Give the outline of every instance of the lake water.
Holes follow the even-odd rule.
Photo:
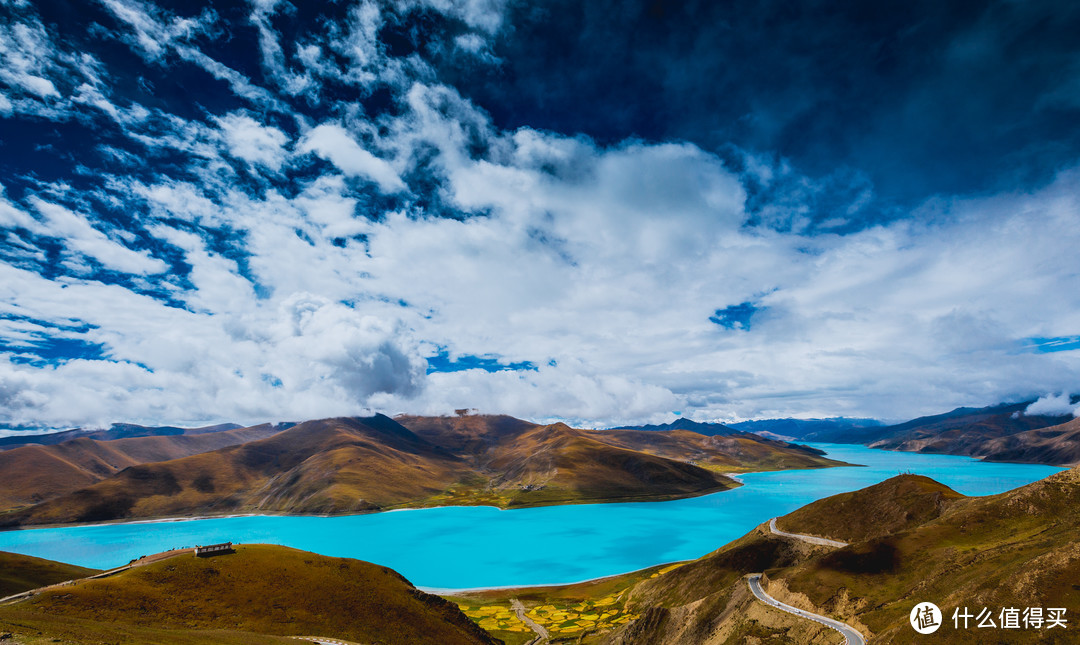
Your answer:
[[[1038,480],[1062,469],[1047,466],[985,463],[963,457],[880,451],[852,445],[809,444],[828,451],[829,457],[866,466],[747,474],[739,477],[746,484],[734,490],[669,502],[575,505],[504,511],[488,507],[449,507],[330,518],[264,516],[149,523],[136,523],[0,532],[0,549],[96,568],[112,568],[139,556],[178,547],[221,542],[274,543],[323,554],[356,558],[392,567],[421,588],[448,589],[566,583],[636,570],[657,564],[699,557],[749,532],[760,523],[826,496],[867,487],[904,471],[929,476],[968,496],[998,493]]]

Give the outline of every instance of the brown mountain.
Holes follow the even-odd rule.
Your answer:
[[[1070,420],[1070,416],[1025,415],[1024,411],[1032,401],[1015,404],[1006,404],[977,409],[971,408],[960,408],[944,414],[918,418],[902,424],[873,429],[874,432],[857,441],[874,448],[920,452],[952,454],[979,457],[986,454],[985,442],[1035,429],[1057,425]]]
[[[80,437],[52,445],[25,445],[0,452],[0,471],[5,474],[0,480],[0,511],[42,502],[77,490],[102,480],[125,468],[141,464],[175,459],[269,437],[281,430],[267,423],[253,427],[211,431],[194,430],[189,434],[159,434],[109,440]]]
[[[824,458],[825,452],[814,448],[769,438],[750,433],[736,432],[725,435],[703,435],[697,432],[683,430],[657,431],[609,430],[594,432],[593,436],[604,442],[670,458],[689,461],[709,468],[732,472],[813,468],[844,465],[840,462]]]
[[[1080,560],[1076,552],[1076,537],[1080,529],[1080,471],[1073,469],[1003,494],[985,497],[961,498],[948,502],[939,516],[807,561],[772,575],[795,593],[803,594],[809,603],[866,625],[880,643],[910,643],[913,634],[907,620],[910,609],[918,600],[932,601],[942,609],[948,623],[934,635],[936,641],[947,643],[971,643],[981,632],[971,624],[967,630],[956,630],[950,619],[955,609],[967,607],[977,613],[984,607],[990,608],[996,622],[1001,609],[1011,607],[1075,607],[1080,599],[1080,587],[1074,584],[1080,571]],[[1007,642],[1074,642],[1075,635],[1050,630],[1011,630]],[[822,512],[833,512],[837,509],[824,506]],[[844,521],[836,514],[837,528]]]
[[[29,600],[0,608],[0,631],[12,632],[16,643],[27,637],[39,642],[174,644],[269,643],[298,643],[290,636],[317,636],[359,643],[475,645],[493,645],[497,642],[446,600],[419,591],[393,570],[358,560],[326,557],[283,547],[264,545],[239,545],[235,553],[205,559],[186,554],[134,568],[107,578],[84,581],[37,595]]]
[[[842,463],[823,458],[824,452],[812,448],[766,438],[755,434],[733,431],[726,434],[707,435],[691,430],[646,430],[634,429],[584,430],[572,429],[574,435],[612,447],[643,452],[652,455],[695,464],[711,470],[730,472],[836,466]],[[509,451],[527,454],[529,445],[515,445],[536,428],[561,426],[564,432],[572,430],[564,425],[542,426],[503,415],[472,415],[461,417],[420,417],[401,415],[395,419],[422,437],[461,455],[480,467],[489,467],[496,455]]]
[[[397,415],[394,420],[423,438],[450,451],[472,460],[476,464],[482,464],[490,450],[497,445],[513,440],[525,433],[542,426],[506,415],[480,415],[423,417],[410,415]]]
[[[598,439],[596,433],[575,429],[558,423],[534,428],[498,445],[488,453],[486,468],[495,474],[491,481],[493,488],[514,491],[514,499],[526,503],[561,503],[587,501],[593,499],[620,501],[681,497],[727,489],[735,486],[735,482],[719,474],[691,464],[629,448],[617,446]]]
[[[981,446],[979,451],[986,461],[994,461],[1047,464],[1052,465],[1073,465],[1080,464],[1080,418],[1075,418],[1062,424],[1018,433],[987,441]]]
[[[330,419],[303,423],[265,439],[173,460],[133,466],[91,486],[8,515],[8,522],[33,524],[100,521],[113,519],[251,511],[303,513],[341,513],[373,510],[407,500],[425,497],[448,487],[468,471],[462,460],[427,442],[386,417],[366,419]]]
[[[0,521],[7,526],[246,512],[310,513],[355,513],[399,507],[457,504],[489,504],[504,508],[562,503],[668,499],[718,491],[738,485],[722,471],[839,465],[811,450],[750,435],[708,437],[690,432],[597,431],[573,429],[563,424],[542,426],[504,416],[449,418],[400,417],[417,431],[381,415],[365,419],[346,418],[304,422],[270,437],[175,459],[134,464],[96,482],[92,480],[130,460],[151,458],[149,438],[96,443],[86,438],[51,447],[26,447],[1,454],[25,455],[26,484],[57,495],[33,506],[5,513]],[[202,436],[154,437],[176,450],[175,443],[203,440]],[[89,483],[69,492],[62,490],[63,473],[73,473],[72,481]],[[53,478],[34,475],[46,471],[52,467]],[[207,434],[214,438],[243,430]]]

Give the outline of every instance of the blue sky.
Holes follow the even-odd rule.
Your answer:
[[[162,424],[291,420],[370,412],[446,413],[458,407],[594,425],[668,421],[676,410],[700,420],[772,417],[868,416],[893,419],[1029,397],[1066,407],[1080,377],[1080,129],[1080,8],[1070,2],[733,3],[459,1],[156,3],[132,0],[82,2],[1,0],[0,13],[0,424],[10,428],[65,427],[122,421]]]

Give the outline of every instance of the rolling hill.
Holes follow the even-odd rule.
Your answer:
[[[463,456],[481,468],[489,468],[496,455],[517,452],[526,455],[531,448],[527,435],[540,427],[557,428],[562,432],[612,447],[643,452],[647,454],[690,463],[715,471],[731,472],[836,466],[841,463],[823,458],[823,451],[738,431],[710,434],[684,429],[660,429],[655,425],[652,430],[630,429],[590,430],[573,429],[561,424],[542,426],[503,415],[472,415],[461,417],[418,417],[403,415],[395,419],[425,439]],[[714,426],[719,424],[697,424]]]
[[[996,619],[1000,610],[1009,607],[1075,607],[1080,599],[1080,587],[1074,584],[1080,571],[1080,558],[1076,551],[1076,536],[1080,526],[1080,471],[1073,469],[1000,495],[950,500],[940,515],[926,521],[915,521],[903,528],[806,561],[771,575],[814,605],[860,621],[876,634],[875,643],[906,643],[912,638],[907,615],[918,598],[936,603],[948,619],[956,608],[969,607],[977,613],[984,607],[991,607]],[[1074,635],[1054,631],[1020,630],[1010,633],[1008,642],[1073,642]],[[955,630],[951,623],[935,634],[936,641],[951,643],[971,642],[977,630]],[[824,505],[818,510],[821,517],[834,512],[834,525],[841,517],[834,506]]]
[[[44,635],[43,641],[87,643],[285,643],[298,641],[275,637],[318,636],[355,642],[392,644],[443,643],[447,645],[493,645],[497,642],[459,611],[452,603],[418,590],[393,570],[358,560],[327,557],[283,547],[264,545],[239,545],[234,554],[201,559],[189,553],[134,568],[106,578],[81,581],[73,585],[46,591],[18,604],[0,607],[0,631],[13,632],[15,637]]]
[[[461,459],[421,439],[387,417],[365,419],[330,419],[303,423],[268,438],[174,460],[131,466],[104,480],[74,492],[4,516],[6,522],[34,524],[105,521],[115,519],[251,511],[291,513],[339,513],[369,511],[434,494],[460,479],[468,471]]]
[[[178,433],[150,434],[124,438],[98,439],[82,436],[55,444],[29,444],[0,451],[0,471],[5,475],[0,480],[0,511],[38,503],[69,493],[102,480],[126,468],[140,464],[170,460],[211,451],[272,436],[282,429],[277,426],[264,424],[247,428],[218,429],[214,431],[186,431]]]
[[[519,435],[511,442],[503,442],[492,451],[486,465],[493,474],[492,486],[497,489],[514,491],[514,497],[517,501],[560,503],[600,498],[615,501],[682,497],[731,488],[737,484],[728,478],[695,465],[600,441],[591,433],[559,423],[535,428]]]
[[[99,573],[100,571],[24,555],[0,551],[0,598],[25,591]]]

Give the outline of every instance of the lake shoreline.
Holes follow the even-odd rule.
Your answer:
[[[0,533],[44,529],[103,527],[123,525],[153,524],[254,517],[277,518],[336,518],[369,516],[408,511],[420,511],[451,508],[489,508],[507,512],[532,509],[571,506],[618,504],[653,503],[684,500],[734,490],[744,485],[741,480],[725,473],[725,475],[736,482],[736,486],[715,487],[683,495],[663,494],[652,496],[632,496],[624,498],[612,497],[594,500],[571,500],[519,505],[507,508],[487,504],[411,506],[361,512],[325,514],[260,512],[158,517],[135,519],[123,519],[95,522],[28,525],[13,526],[0,528]],[[760,472],[780,472],[776,471],[746,471],[737,475],[742,475]]]

